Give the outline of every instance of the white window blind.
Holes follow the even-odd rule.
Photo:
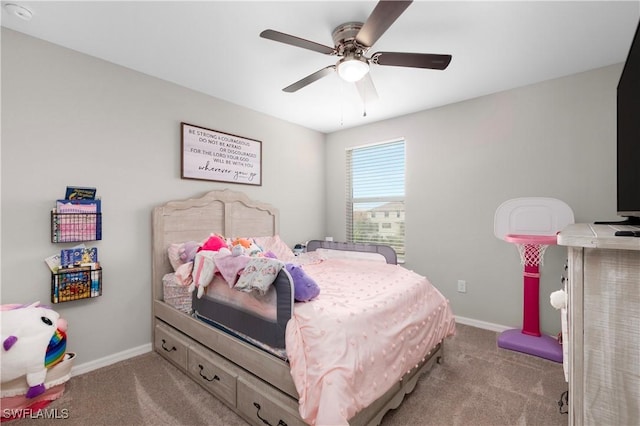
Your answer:
[[[377,243],[390,245],[396,250],[399,260],[403,260],[405,253],[405,140],[396,141],[348,149],[346,157],[347,195],[346,211],[347,219],[347,241],[357,243]]]

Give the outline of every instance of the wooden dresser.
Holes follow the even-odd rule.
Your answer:
[[[558,236],[558,245],[568,246],[568,336],[564,339],[568,346],[569,412],[569,425],[640,425],[640,237],[623,237],[613,235],[617,229],[634,229],[627,226],[609,225],[574,224],[564,229]]]

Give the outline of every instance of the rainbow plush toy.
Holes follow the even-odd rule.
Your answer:
[[[45,367],[48,369],[61,362],[64,357],[66,349],[66,332],[59,329],[56,330],[50,341],[46,351],[45,360]]]
[[[66,348],[66,338],[67,322],[59,316],[57,312],[36,302],[30,305],[2,305],[1,326],[2,355],[1,360],[1,380],[3,384],[18,378],[25,376],[29,388],[26,394],[26,398],[34,398],[45,392],[45,379],[48,369],[63,360]]]

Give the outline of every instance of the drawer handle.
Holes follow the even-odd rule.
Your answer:
[[[257,409],[256,416],[265,424],[269,426],[273,426],[267,420],[261,417],[259,413],[261,408],[260,404],[256,402],[253,403],[253,404]],[[287,423],[280,419],[277,425],[278,426],[288,426]]]
[[[559,402],[558,400],[559,410],[560,414],[567,414],[568,412],[568,391],[564,391],[561,395]],[[562,407],[567,406],[564,408]]]
[[[203,370],[204,368],[202,364],[199,364],[200,371],[199,373],[201,377],[208,381],[218,380],[219,382],[220,378],[216,375],[214,374],[213,378],[209,378],[207,377],[203,374]]]
[[[170,352],[176,350],[177,350],[175,346],[169,349],[166,346],[165,348],[166,340],[164,339],[162,339],[162,347],[165,351]]]

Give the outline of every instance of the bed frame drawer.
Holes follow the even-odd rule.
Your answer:
[[[207,349],[195,343],[189,348],[188,357],[188,373],[202,386],[232,407],[236,407],[236,381],[238,375],[234,366],[229,362]]]
[[[155,328],[155,340],[154,344],[157,352],[183,370],[187,370],[187,353],[190,343],[176,331],[162,324],[157,324]]]
[[[248,422],[257,426],[263,426],[267,424],[274,426],[306,426],[306,423],[300,418],[298,410],[298,402],[292,398],[259,380],[250,376],[238,377],[237,384],[237,409]]]

